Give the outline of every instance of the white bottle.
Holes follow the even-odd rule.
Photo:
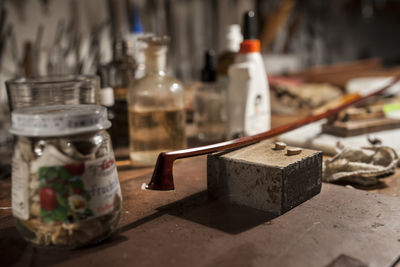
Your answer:
[[[234,65],[230,66],[229,73],[228,106],[228,137],[235,138],[241,136],[253,135],[270,130],[270,100],[267,76],[262,58],[260,52],[260,41],[255,38],[255,19],[253,11],[248,11],[244,17],[244,40],[241,45],[240,50]]]

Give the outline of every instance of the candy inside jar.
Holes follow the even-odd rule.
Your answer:
[[[25,108],[13,111],[11,132],[16,136],[13,159],[12,178],[12,206],[17,228],[23,237],[28,241],[38,246],[47,247],[74,248],[98,242],[109,236],[116,228],[120,217],[122,197],[110,137],[105,130],[110,127],[105,108],[93,105],[64,105],[62,106],[48,106]]]

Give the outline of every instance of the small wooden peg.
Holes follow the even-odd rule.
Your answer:
[[[287,151],[287,155],[297,155],[301,153],[302,151],[302,149],[300,148],[288,148]]]
[[[282,150],[286,148],[286,144],[282,142],[276,142],[275,145],[274,150]]]

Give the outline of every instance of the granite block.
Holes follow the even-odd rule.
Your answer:
[[[297,155],[287,155],[287,149],[281,150],[274,150],[275,145],[267,141],[266,141],[235,150],[216,153],[207,156],[207,178],[208,194],[210,199],[217,199],[274,213],[278,215],[282,214],[314,196],[320,192],[321,188],[322,166],[322,152],[306,149],[302,149],[301,153]]]

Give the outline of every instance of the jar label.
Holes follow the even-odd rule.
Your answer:
[[[121,204],[121,191],[113,155],[109,155],[98,159],[65,165],[51,166],[44,166],[39,168],[38,176],[39,182],[40,208],[40,216],[44,222],[54,222],[73,223],[106,214],[118,209]]]
[[[29,217],[29,194],[28,189],[29,169],[27,163],[19,159],[13,158],[12,161],[12,212],[14,216],[23,220],[27,220]]]

